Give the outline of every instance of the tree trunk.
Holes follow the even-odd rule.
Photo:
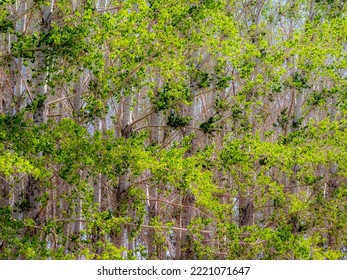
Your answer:
[[[34,124],[38,125],[44,122],[44,117],[45,99],[47,96],[48,87],[47,82],[48,69],[46,59],[46,54],[41,51],[38,51],[36,59],[37,60],[36,71],[39,73],[36,80],[35,98],[37,101],[37,106],[33,116]],[[36,179],[29,175],[28,184],[25,190],[25,199],[28,204],[26,211],[24,211],[24,217],[33,218],[37,225],[41,224],[43,212],[40,208],[40,204],[39,199],[42,192],[40,182]],[[54,3],[54,0],[51,0],[47,5],[42,8],[42,15],[41,30],[40,30],[42,34],[47,33],[50,29]]]
[[[191,259],[193,257],[192,242],[191,237],[188,231],[184,230],[182,231],[178,231],[176,237],[176,253],[175,260]],[[183,194],[181,199],[182,207],[179,217],[180,228],[187,229],[193,215],[191,207],[194,203],[195,199],[194,195],[188,189],[187,192]],[[197,104],[197,100],[196,97],[198,93],[198,88],[197,86],[198,82],[192,79],[190,83],[190,91],[192,95],[192,104],[188,108],[187,113],[190,118],[191,116],[190,127],[185,130],[185,136],[188,136],[195,132],[193,128],[196,123],[196,116],[195,112]],[[193,155],[197,148],[197,139],[196,134],[192,140],[191,147],[185,156],[189,156]],[[198,54],[196,53],[193,55],[197,56]]]
[[[12,57],[10,62],[9,77],[4,79],[3,83],[4,87],[0,94],[0,113],[4,113],[13,116],[18,113],[21,105],[22,105],[23,85],[22,73],[23,71],[23,59]],[[1,196],[2,204],[5,206],[12,206],[13,210],[13,218],[19,218],[19,211],[18,207],[22,193],[23,183],[17,176],[9,176],[8,181],[1,175],[4,184],[2,184],[4,196]],[[26,21],[27,17],[24,13],[15,25],[16,33],[23,34],[26,28]],[[8,53],[11,53],[11,45],[15,38],[10,32],[6,32],[5,39],[6,44],[5,48]],[[17,14],[21,14],[25,11],[27,4],[19,0],[15,3],[14,8]]]
[[[149,223],[159,215],[158,210],[158,186],[154,185],[153,186],[149,185],[148,188],[148,219]],[[155,229],[149,227],[148,232],[148,259],[162,259],[163,256],[161,256],[162,252],[161,248],[161,244],[157,244],[155,241],[155,233],[156,235]],[[162,113],[158,112],[159,113],[153,113],[150,118],[150,125],[154,127],[151,128],[150,142],[155,145],[161,143],[161,132],[159,126],[161,125]]]
[[[132,121],[132,109],[133,97],[132,93],[130,93],[124,97],[122,108],[122,117],[121,126],[122,124],[121,130],[122,136],[126,138],[130,136],[130,125]],[[125,214],[121,212],[122,206],[127,204],[127,194],[129,186],[129,170],[124,170],[124,174],[119,177],[119,181],[117,193],[117,202],[119,210],[118,211],[120,216]],[[122,226],[120,234],[116,238],[115,243],[117,247],[122,247],[127,248],[128,242],[128,230],[127,226]],[[126,257],[126,253],[124,253],[122,257]]]
[[[47,98],[48,86],[47,81],[48,71],[48,67],[46,58],[46,54],[42,51],[38,51],[36,59],[37,63],[36,70],[38,74],[36,81],[35,97],[37,101],[37,107],[34,113],[33,119],[35,124],[39,124],[43,123],[44,119],[45,99]],[[50,2],[45,4],[47,5],[42,8],[41,35],[48,32],[51,26],[51,22],[53,11],[54,4],[54,0],[50,0]]]

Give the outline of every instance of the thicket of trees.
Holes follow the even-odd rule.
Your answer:
[[[339,259],[347,257],[347,62],[346,58],[347,28],[346,5],[343,0],[181,0],[47,0],[0,0],[0,259]]]

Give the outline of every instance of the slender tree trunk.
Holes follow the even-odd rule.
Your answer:
[[[20,111],[19,109],[22,104],[22,93],[23,84],[22,80],[23,60],[19,58],[12,57],[10,63],[9,76],[5,78],[2,84],[4,87],[0,94],[0,113],[4,113],[13,116]],[[8,206],[12,206],[14,218],[19,218],[19,211],[18,207],[23,188],[22,186],[22,182],[18,175],[11,176],[7,179],[1,174],[1,180],[3,181],[2,188],[3,188],[0,205]],[[24,14],[15,24],[16,33],[23,34],[26,28],[26,15]],[[15,36],[8,31],[4,36],[7,40],[4,40],[6,46],[4,46],[7,52],[11,53],[11,45],[15,39]],[[13,5],[13,8],[16,12],[16,14],[22,14],[26,8],[26,3],[19,0]]]
[[[132,121],[132,111],[133,97],[132,93],[130,93],[124,97],[122,107],[122,119],[121,123],[122,127],[121,130],[122,136],[126,138],[130,136],[130,125]],[[125,170],[123,175],[119,176],[119,181],[117,193],[117,202],[119,209],[124,208],[121,206],[127,204],[127,194],[129,186],[129,174],[128,170]],[[120,234],[116,238],[115,243],[117,247],[122,247],[127,248],[128,242],[128,226],[122,226]],[[118,215],[125,215],[120,210]],[[122,255],[126,258],[126,253]]]
[[[37,99],[37,107],[34,113],[34,123],[37,124],[43,123],[44,119],[45,99],[47,97],[48,89],[47,78],[48,74],[47,55],[42,51],[38,51],[36,59],[37,62],[36,71],[38,71],[38,75],[36,81],[36,91],[35,89],[36,94],[35,98]],[[53,11],[54,4],[54,0],[49,0],[51,1],[45,4],[47,5],[43,7],[42,12],[41,33],[43,34],[48,32],[51,26],[51,22]]]
[[[326,185],[327,188],[325,198],[328,199],[332,198],[335,190],[339,187],[339,183],[336,174],[338,170],[338,166],[339,167],[337,163],[330,163],[329,170],[329,179],[327,184]],[[336,117],[336,108],[338,99],[336,95],[334,96],[333,96],[331,104],[329,110],[330,115],[329,113],[330,120],[331,122],[335,121]],[[328,247],[332,250],[336,250],[336,238],[334,237],[334,233],[330,231],[328,231],[327,235],[328,243]]]
[[[122,136],[126,138],[128,138],[130,135],[131,130],[130,126],[132,119],[132,108],[133,98],[132,93],[128,93],[130,94],[126,96],[125,95],[122,110],[123,108],[122,121]],[[119,185],[118,196],[120,199],[122,195],[127,191],[129,186],[128,179],[128,172],[125,172],[125,174],[119,177]]]
[[[102,177],[103,177],[101,173],[97,173],[96,178],[95,177],[93,185],[94,189],[94,202],[97,206],[98,210],[100,210],[101,206],[102,187]],[[102,122],[102,120],[98,117],[96,117],[95,120],[95,131],[103,131]]]
[[[79,113],[81,108],[82,102],[83,82],[83,73],[80,78],[75,82],[73,91],[75,96],[73,100],[73,105],[77,120],[79,119]],[[81,220],[82,218],[82,208],[83,204],[82,199],[81,197],[77,197],[77,204],[75,209],[76,213],[76,221],[74,227],[74,235],[79,236],[82,226]],[[80,178],[83,179],[83,170],[80,170],[79,173]]]
[[[14,112],[13,103],[15,99],[15,84],[16,78],[15,71],[15,67],[16,61],[15,63],[15,58],[11,58],[11,62],[9,71],[10,73],[9,77],[7,81],[7,90],[5,96],[6,100],[5,107],[5,111],[9,116],[13,116]],[[6,36],[7,46],[7,52],[11,54],[11,46],[13,37],[10,32],[7,32]]]
[[[301,119],[302,117],[302,113],[304,97],[304,92],[299,90],[295,90],[296,92],[296,96],[294,108],[293,124],[294,130],[296,130],[300,124]]]
[[[249,226],[253,225],[253,220],[254,208],[252,199],[250,194],[244,195],[243,196],[242,191],[239,195],[239,226]]]
[[[148,185],[148,217],[149,223],[159,215],[158,210],[158,186],[155,185],[153,186]],[[159,126],[161,125],[162,113],[158,112],[159,113],[153,113],[150,118],[150,125],[152,126],[151,131],[150,140],[151,144],[161,144],[161,132]],[[151,228],[148,231],[148,259],[162,259],[161,252],[162,252],[161,248],[161,244],[156,244],[155,239],[155,233],[156,235],[155,229]]]
[[[38,125],[44,122],[44,118],[45,98],[47,98],[48,87],[47,82],[48,69],[46,59],[46,54],[41,51],[38,51],[36,59],[37,63],[36,67],[36,71],[39,73],[36,80],[35,98],[37,101],[37,106],[33,116],[34,124]],[[36,179],[31,176],[29,176],[28,184],[25,191],[25,199],[28,203],[29,206],[24,213],[25,217],[32,218],[38,224],[42,223],[42,218],[43,213],[40,208],[40,204],[39,199],[42,192],[40,182]],[[41,33],[43,34],[48,32],[50,28],[52,15],[53,12],[54,0],[51,0],[47,5],[42,8],[42,12]]]
[[[11,188],[10,184],[3,174],[0,174],[0,208],[9,206],[10,204],[10,192]]]
[[[147,190],[148,198],[148,219],[149,223],[159,215],[158,210],[158,186],[154,185],[148,185],[148,192]],[[162,112],[154,112],[150,117],[149,123],[152,127],[150,137],[150,143],[154,145],[161,144],[162,138],[161,132],[159,127],[162,122]],[[156,244],[155,239],[155,233],[156,235],[155,229],[149,227],[148,232],[148,259],[161,259],[160,253],[160,244]],[[155,89],[156,94],[158,89],[162,87],[162,83],[159,75],[157,75],[155,82],[156,84]]]
[[[192,241],[189,232],[184,230],[185,231],[178,231],[176,237],[176,253],[175,259],[192,259],[194,254],[191,247],[192,245]],[[179,219],[180,227],[185,229],[187,229],[193,215],[191,207],[194,203],[195,199],[194,195],[188,191],[182,195],[181,201],[182,207]],[[191,119],[189,127],[185,132],[185,136],[188,136],[195,132],[193,128],[196,124],[196,114],[195,112],[197,104],[197,100],[196,97],[198,93],[198,88],[197,86],[198,82],[192,79],[190,83],[190,91],[192,95],[192,104],[188,108],[187,114]],[[186,156],[190,156],[193,155],[197,148],[197,143],[198,139],[195,134],[192,140],[191,147]],[[197,52],[195,55],[198,56]]]

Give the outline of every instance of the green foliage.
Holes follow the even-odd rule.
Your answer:
[[[170,81],[164,85],[163,89],[158,90],[158,91],[157,95],[152,97],[152,101],[156,112],[167,110],[167,109],[176,107],[179,101],[180,102],[188,102],[190,98],[190,92],[188,88],[184,85],[178,85],[174,84],[174,81]]]
[[[215,131],[216,127],[215,123],[219,121],[222,118],[219,116],[211,116],[207,121],[200,124],[200,128],[204,133],[211,134]]]
[[[171,112],[168,118],[167,125],[176,129],[180,127],[184,127],[188,125],[191,119],[190,117],[183,117],[179,115],[174,112]]]
[[[347,105],[346,54],[345,50],[347,29],[346,9],[339,1],[295,1],[265,1],[260,10],[254,1],[244,2],[211,0],[171,1],[124,1],[111,3],[103,10],[91,0],[77,6],[66,0],[56,2],[48,26],[39,25],[42,8],[47,7],[48,2],[34,1],[23,14],[10,7],[15,1],[0,1],[0,35],[4,40],[0,57],[1,66],[0,161],[0,259],[134,259],[138,258],[247,259],[346,259],[347,207]],[[123,138],[125,116],[129,111],[132,133]],[[148,129],[158,129],[160,141],[152,144]],[[33,115],[45,111],[45,120],[34,124]],[[159,124],[152,125],[153,110],[160,117]],[[39,86],[47,86],[47,92],[37,92]],[[26,25],[23,32],[18,28],[24,21]],[[124,101],[128,96],[133,99],[130,105]],[[127,242],[118,242],[122,236],[127,236]],[[95,197],[101,194],[101,202]]]

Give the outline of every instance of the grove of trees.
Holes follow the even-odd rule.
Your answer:
[[[343,259],[347,257],[347,6],[343,0],[38,0],[0,0],[0,259]]]

